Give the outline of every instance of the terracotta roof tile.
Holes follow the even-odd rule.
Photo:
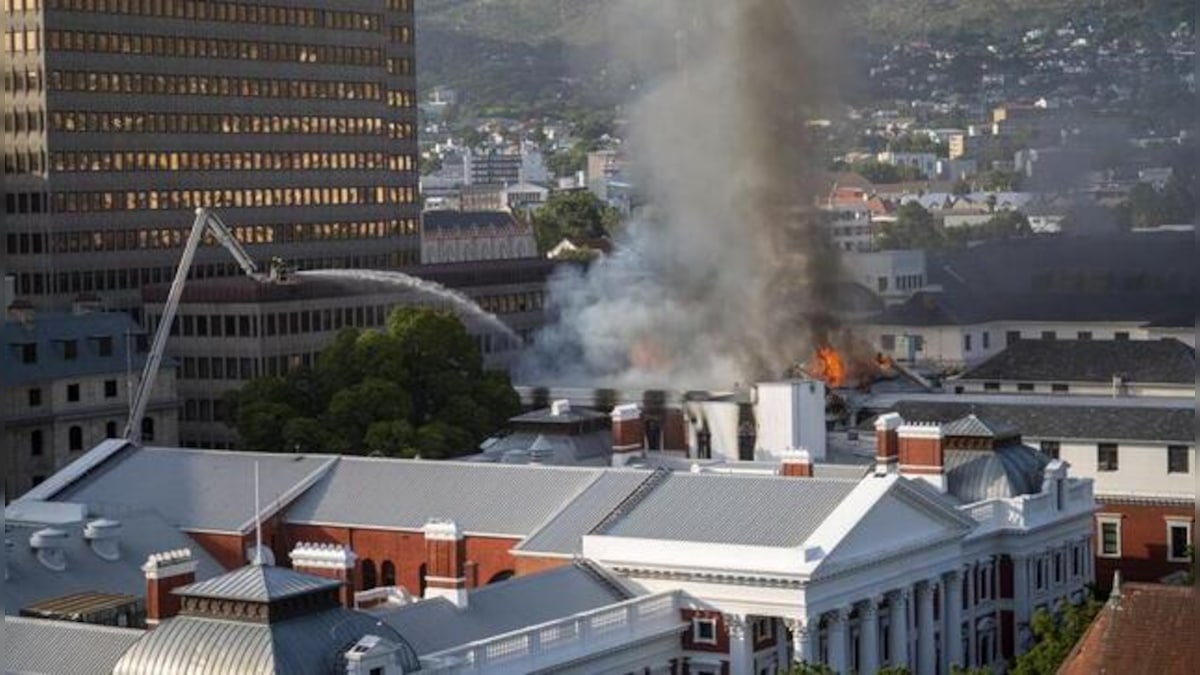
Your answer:
[[[1131,673],[1155,673],[1159,675],[1192,674],[1200,662],[1200,642],[1194,638],[1200,633],[1200,614],[1196,610],[1197,595],[1195,587],[1188,587],[1127,583],[1122,586],[1122,596],[1105,606],[1058,671],[1060,675],[1079,675]]]

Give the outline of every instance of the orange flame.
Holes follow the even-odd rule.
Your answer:
[[[834,348],[827,345],[817,349],[814,358],[809,367],[809,372],[812,376],[822,380],[832,387],[840,387],[845,384],[847,377],[847,370],[842,358]]]

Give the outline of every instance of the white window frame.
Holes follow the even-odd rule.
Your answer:
[[[693,617],[692,622],[692,639],[695,644],[716,645],[718,641],[717,626],[717,622],[715,618],[707,617]],[[711,628],[711,638],[702,637],[700,633],[700,624],[708,624]]]
[[[1171,545],[1172,540],[1171,535],[1174,528],[1182,527],[1186,529],[1187,535],[1187,546],[1193,546],[1193,525],[1190,519],[1182,517],[1173,518],[1169,517],[1166,520],[1166,558],[1168,562],[1182,562],[1184,563],[1191,562],[1185,551],[1185,555],[1181,557],[1172,556]]]
[[[1113,559],[1117,559],[1121,558],[1122,546],[1122,516],[1119,514],[1098,514],[1096,518],[1096,539],[1097,543],[1096,552],[1096,556],[1100,558]],[[1116,528],[1116,553],[1106,553],[1104,547],[1103,528],[1105,524],[1113,524]]]

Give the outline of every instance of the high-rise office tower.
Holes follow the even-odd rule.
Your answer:
[[[4,237],[8,273],[15,275],[15,294],[43,307],[66,304],[80,294],[97,294],[113,307],[137,306],[139,286],[169,280],[197,207],[215,208],[259,261],[278,256],[300,267],[391,267],[419,261],[413,0],[3,0],[4,6]],[[208,277],[239,273],[220,246],[205,246],[197,257],[193,276]]]

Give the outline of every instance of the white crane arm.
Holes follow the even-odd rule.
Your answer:
[[[197,208],[195,219],[170,288],[131,406],[129,417],[124,432],[124,439],[140,446],[142,440],[142,420],[147,409],[181,297],[193,259],[206,230],[211,231],[215,239],[230,252],[246,274],[259,281],[265,281],[265,277],[258,272],[257,266],[219,218],[207,209]]]

